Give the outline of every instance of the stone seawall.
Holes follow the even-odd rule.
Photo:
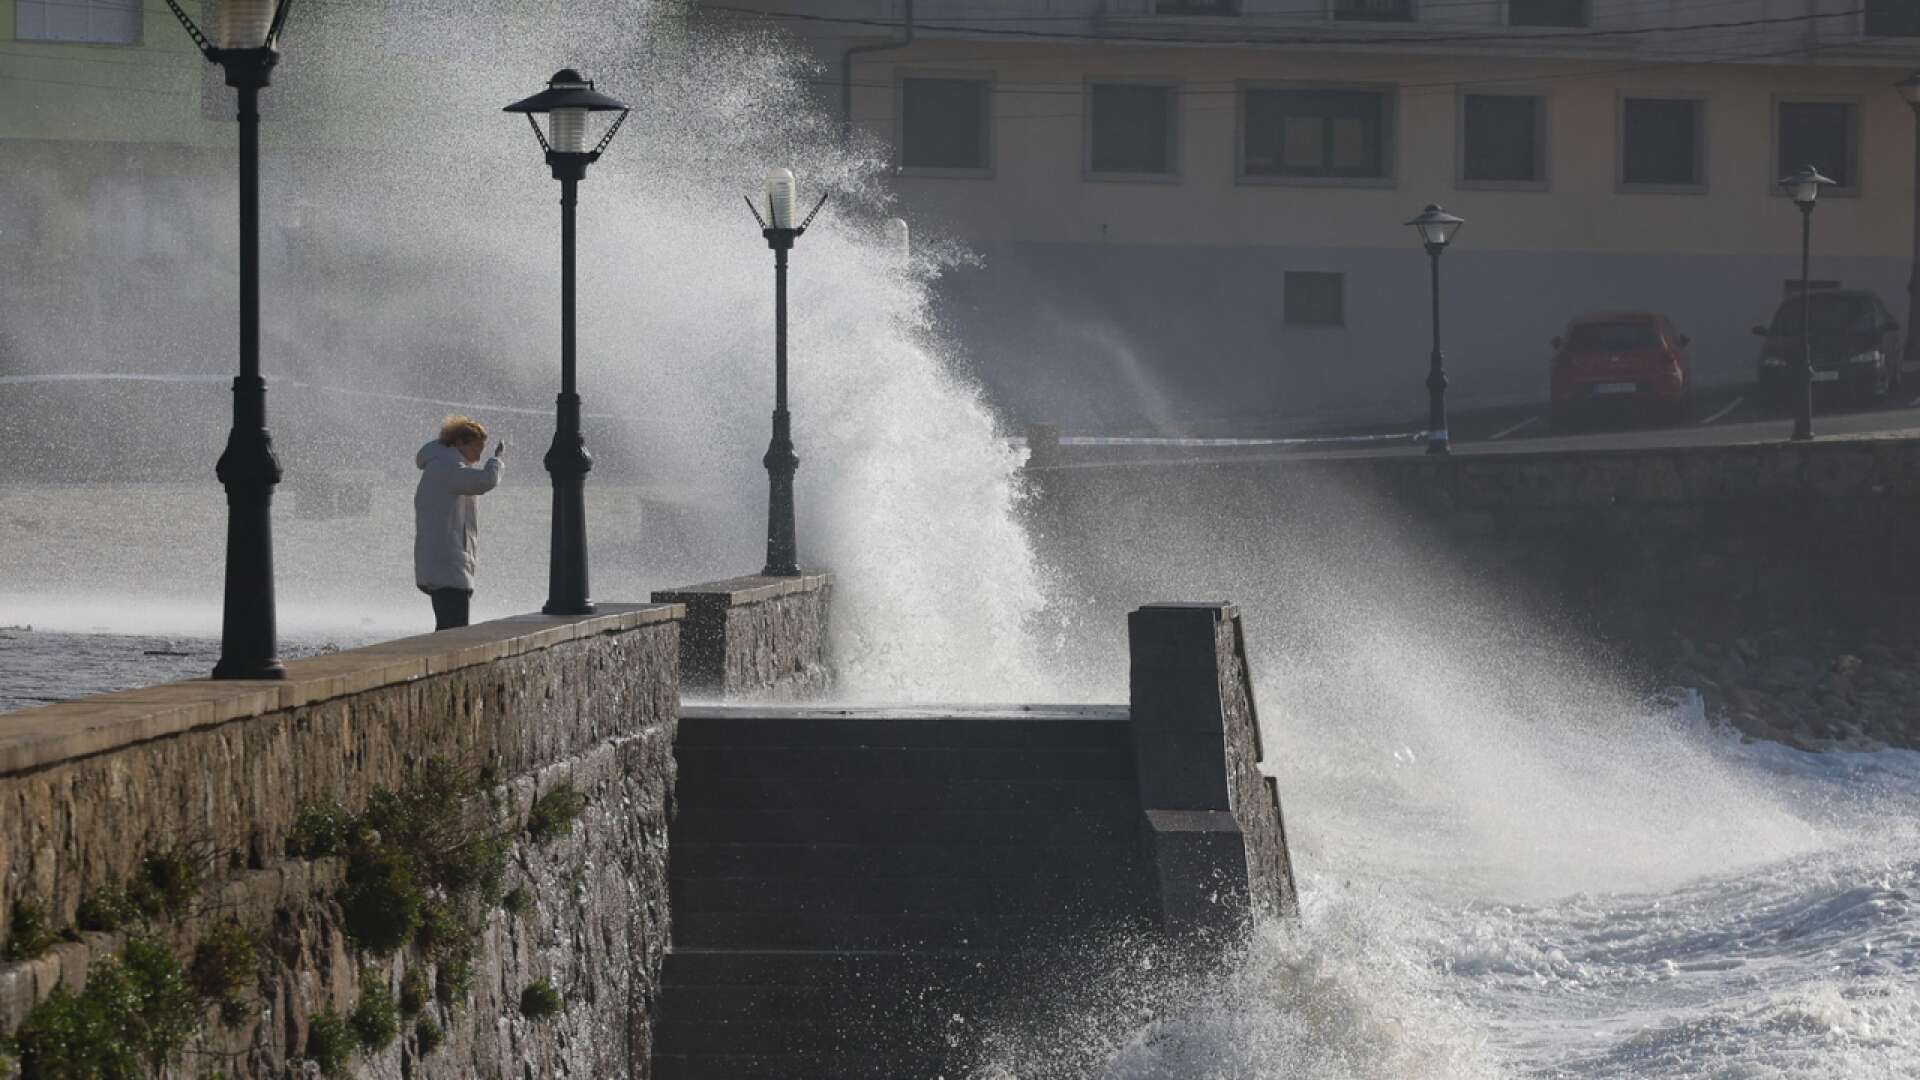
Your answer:
[[[1230,576],[1259,577],[1281,602],[1321,606],[1348,581],[1356,598],[1386,582],[1405,582],[1395,597],[1446,637],[1478,599],[1568,629],[1657,685],[1689,685],[1703,692],[1711,711],[1754,734],[1805,744],[1858,737],[1893,743],[1920,742],[1920,638],[1901,598],[1920,595],[1920,440],[1886,438],[1647,450],[1308,459],[1280,456],[1120,462],[1068,462],[1030,469],[1036,525],[1049,554],[1092,597],[1119,609],[1148,598],[1109,582],[1141,583],[1152,591],[1248,595]]]
[[[734,699],[795,700],[818,696],[832,685],[832,671],[827,650],[831,579],[827,574],[790,577],[748,576],[653,593],[654,602],[684,605],[687,611],[682,638],[682,683],[690,694]]]
[[[678,605],[615,605],[580,619],[527,616],[290,663],[286,683],[187,682],[110,694],[0,717],[0,930],[19,959],[0,963],[0,1032],[19,1033],[57,986],[75,992],[133,937],[166,946],[201,986],[201,956],[226,933],[250,943],[235,959],[228,1014],[202,995],[190,1033],[191,1071],[272,1077],[330,1045],[314,1019],[351,1013],[385,988],[402,999],[409,975],[430,991],[422,1009],[398,1023],[398,1037],[376,1052],[343,1049],[358,1076],[644,1075],[650,1052],[648,1013],[668,935],[665,853],[679,669]],[[473,780],[456,819],[495,823],[474,832],[505,842],[503,891],[481,906],[459,984],[442,924],[386,957],[352,947],[341,913],[347,859],[290,853],[302,809],[332,804],[357,814],[380,792],[406,792],[437,761]],[[100,898],[139,892],[152,904],[98,931]],[[559,992],[557,1013],[522,1015],[522,994],[539,982]],[[34,922],[55,940],[35,945]]]

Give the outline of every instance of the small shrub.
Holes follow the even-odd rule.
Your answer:
[[[529,813],[527,828],[528,835],[537,844],[544,844],[567,834],[585,808],[585,798],[568,782],[563,782],[535,799]]]
[[[523,887],[516,887],[505,895],[502,900],[502,907],[507,913],[516,917],[523,917],[530,913],[533,907],[532,895]]]
[[[177,853],[154,853],[148,855],[126,891],[129,901],[140,914],[151,919],[163,916],[176,919],[186,914],[202,883],[202,875],[199,868],[184,855]]]
[[[419,966],[408,967],[402,979],[398,1003],[400,1011],[403,1015],[410,1018],[419,1014],[425,1007],[429,992],[424,968]]]
[[[290,856],[312,860],[339,854],[346,850],[355,830],[355,820],[347,811],[336,803],[330,802],[303,805],[297,811],[287,842],[287,851]]]
[[[347,1021],[361,1049],[370,1054],[379,1052],[391,1044],[398,1034],[399,1020],[394,998],[383,973],[365,970],[362,974],[363,989],[361,997]]]
[[[469,949],[438,961],[435,983],[435,998],[442,1006],[450,1009],[463,1002],[471,995],[475,984],[472,956]]]
[[[252,934],[235,924],[229,923],[216,929],[196,947],[189,974],[194,989],[201,999],[219,1005],[222,1021],[229,1026],[239,1026],[247,1017],[246,991],[257,979],[259,964],[259,944]]]
[[[179,963],[165,947],[139,939],[129,941],[120,959],[106,958],[92,966],[85,988],[76,995],[61,987],[32,1010],[13,1037],[23,1077],[140,1077],[178,1062],[197,1028],[198,1008]]]
[[[330,1078],[347,1077],[355,1037],[346,1020],[330,1009],[310,1018],[308,1036],[304,1056],[316,1065],[323,1076]]]
[[[35,959],[44,954],[57,940],[49,925],[44,912],[34,905],[19,902],[13,909],[4,950],[0,950],[0,959],[19,961]]]
[[[346,884],[339,896],[343,917],[343,930],[358,945],[378,955],[389,955],[410,941],[420,921],[424,896],[415,880],[412,862],[405,855],[384,846],[356,851],[350,862]]]
[[[415,1027],[415,1036],[419,1055],[423,1058],[434,1054],[444,1041],[444,1034],[441,1028],[431,1020],[423,1018],[418,1021]]]
[[[555,1016],[564,1010],[564,1003],[560,994],[547,982],[543,980],[529,984],[523,991],[520,1001],[520,1012],[528,1020],[538,1022]]]
[[[140,913],[123,889],[104,886],[95,890],[82,900],[76,912],[76,925],[80,930],[95,932],[115,932],[138,918]]]

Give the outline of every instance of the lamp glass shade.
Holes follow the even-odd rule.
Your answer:
[[[792,170],[782,168],[769,171],[766,182],[770,227],[781,229],[790,229],[794,227],[795,194],[796,182]]]
[[[1808,165],[1779,181],[1782,190],[1792,198],[1794,202],[1804,207],[1810,207],[1817,202],[1822,188],[1833,185],[1835,181],[1822,175],[1815,167]]]
[[[589,110],[583,107],[561,107],[552,109],[549,119],[549,140],[553,150],[562,153],[585,153],[587,149],[587,123]]]
[[[905,261],[911,257],[911,233],[908,223],[903,219],[896,217],[888,220],[886,224],[886,236],[889,247],[901,261]]]
[[[1895,85],[1909,105],[1920,108],[1920,72],[1916,72]]]
[[[1463,218],[1447,213],[1438,204],[1429,204],[1419,216],[1404,223],[1415,228],[1424,244],[1433,247],[1444,247],[1450,243],[1453,236],[1465,222]]]
[[[280,0],[220,0],[217,7],[215,43],[222,49],[256,49],[265,46]]]

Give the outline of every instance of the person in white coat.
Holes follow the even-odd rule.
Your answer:
[[[495,489],[502,475],[505,444],[503,440],[483,467],[479,462],[489,435],[479,423],[462,415],[445,419],[438,438],[423,445],[415,458],[422,475],[414,499],[416,518],[415,566],[417,585],[432,601],[437,631],[467,626],[475,577],[478,529],[476,497]]]

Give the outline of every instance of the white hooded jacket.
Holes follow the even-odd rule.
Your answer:
[[[478,528],[475,497],[490,491],[498,484],[504,464],[497,455],[481,465],[468,465],[457,448],[432,441],[421,447],[415,462],[423,472],[414,499],[416,518],[415,564],[417,585],[422,589],[451,588],[470,590],[474,589]]]

